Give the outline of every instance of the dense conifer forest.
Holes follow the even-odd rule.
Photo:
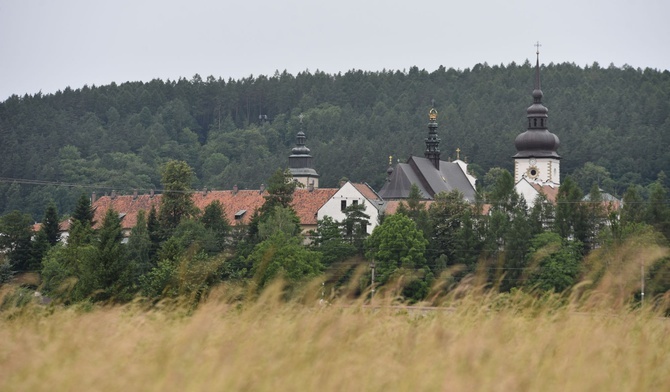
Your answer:
[[[198,74],[189,80],[137,82],[64,89],[54,94],[12,96],[0,104],[0,216],[17,209],[39,220],[52,199],[60,213],[72,213],[80,193],[160,189],[160,167],[171,158],[186,161],[196,172],[194,187],[211,189],[258,188],[277,168],[284,167],[299,128],[305,131],[323,187],[334,187],[342,177],[368,183],[378,190],[384,180],[389,154],[395,160],[423,154],[428,109],[435,100],[443,160],[454,156],[458,147],[480,180],[493,167],[511,168],[515,137],[525,130],[525,109],[530,105],[534,66],[528,63],[501,65],[476,64],[472,69],[460,70],[441,68],[431,73],[414,67],[404,71],[327,73],[306,71],[295,75],[277,72],[272,76],[251,76],[242,80],[202,79]],[[583,67],[565,63],[544,65],[541,71],[545,105],[549,108],[549,129],[561,139],[562,176],[572,175],[585,193],[596,180],[602,189],[620,197],[630,185],[639,185],[643,197],[647,186],[670,166],[670,71],[594,65]]]

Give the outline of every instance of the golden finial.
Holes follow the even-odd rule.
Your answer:
[[[436,109],[432,108],[431,109],[429,112],[429,117],[430,121],[435,121],[437,117],[437,113]]]
[[[391,154],[389,157],[389,166],[392,166],[392,158],[393,158]]]
[[[460,152],[461,152],[460,148],[457,148],[456,151],[457,154],[457,158],[455,159],[460,160]]]

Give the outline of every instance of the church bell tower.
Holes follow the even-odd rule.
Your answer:
[[[300,121],[300,130],[296,137],[296,147],[292,148],[292,153],[289,157],[289,170],[295,181],[297,181],[309,188],[318,188],[319,184],[319,176],[313,166],[313,158],[310,153],[310,149],[305,146],[306,136],[302,129],[303,114],[299,115]]]
[[[542,103],[543,93],[540,85],[539,42],[537,45],[534,89],[532,93],[533,103],[527,110],[527,117],[528,123],[526,131],[518,135],[515,140],[515,145],[517,152],[513,157],[515,161],[514,168],[514,178],[515,184],[524,177],[530,182],[542,184],[551,184],[560,185],[560,155],[556,152],[560,144],[559,138],[548,130],[548,110]]]

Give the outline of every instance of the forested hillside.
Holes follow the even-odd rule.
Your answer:
[[[285,73],[227,81],[210,77],[204,80],[196,74],[191,80],[138,82],[78,89],[66,88],[57,94],[11,97],[0,105],[0,216],[17,208],[39,219],[52,198],[61,212],[71,212],[82,191],[130,193],[160,188],[160,165],[170,159],[184,160],[196,170],[197,186],[213,189],[257,188],[279,167],[287,167],[287,158],[302,125],[324,188],[335,186],[341,177],[370,183],[377,190],[383,182],[389,155],[404,161],[410,154],[423,155],[428,110],[435,99],[443,159],[454,157],[457,146],[480,178],[492,167],[511,168],[515,137],[525,130],[525,110],[532,102],[533,67],[529,63],[494,66],[478,64],[471,69],[459,70],[441,68],[431,73],[423,70],[367,72],[355,71],[333,75],[320,72]],[[562,176],[575,175],[578,184],[587,192],[595,178],[604,190],[620,196],[630,184],[648,185],[670,167],[670,71],[592,66],[583,68],[566,63],[545,65],[541,71],[544,102],[549,109],[549,129],[561,138]],[[298,115],[305,115],[301,126]]]

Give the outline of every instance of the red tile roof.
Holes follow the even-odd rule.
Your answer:
[[[404,203],[406,208],[407,206],[407,201],[405,200],[391,200],[386,202],[386,206],[384,212],[387,215],[391,215],[396,213],[401,203]],[[424,206],[425,210],[426,209],[430,208],[430,205],[435,201],[431,200],[423,200],[425,201],[420,201],[420,204]]]
[[[257,190],[239,190],[235,192],[231,190],[224,191],[194,192],[192,198],[195,206],[202,210],[208,205],[217,200],[223,205],[227,219],[232,224],[248,224],[255,210],[261,207],[265,201],[264,195],[268,193]],[[136,225],[138,211],[143,210],[148,213],[152,205],[158,210],[160,206],[161,195],[151,195],[129,196],[117,196],[113,198],[106,196],[101,197],[93,203],[95,225],[96,229],[100,226],[108,209],[112,208],[120,214],[125,214],[121,222],[123,229],[130,229]],[[297,189],[294,194],[292,205],[298,216],[302,225],[315,225],[317,221],[316,215],[319,208],[339,190],[332,188],[318,188],[311,191],[304,189]],[[235,215],[241,211],[246,211],[240,219],[236,220]]]
[[[221,203],[224,208],[227,220],[233,225],[238,224],[248,224],[255,210],[261,207],[265,200],[263,195],[268,193],[262,193],[258,190],[240,190],[236,191],[228,190],[223,191],[211,191],[206,193],[200,192],[194,193],[192,199],[197,208],[204,210],[206,206],[217,200]],[[240,211],[245,211],[241,218],[236,220],[235,215]]]
[[[365,197],[369,200],[380,200],[380,198],[374,190],[366,183],[352,183],[353,186]]]
[[[535,183],[531,183],[534,189],[535,189],[540,193],[545,195],[548,201],[555,204],[557,199],[558,190],[558,186],[542,185]]]
[[[149,195],[143,195],[135,196],[130,195],[126,196],[116,196],[112,198],[109,196],[103,196],[97,199],[92,205],[94,209],[94,228],[99,228],[102,224],[105,214],[111,207],[117,212],[121,214],[125,214],[121,221],[122,229],[130,229],[136,225],[137,215],[140,210],[144,210],[148,213],[152,205],[158,209],[160,202],[160,195],[151,196]]]
[[[308,189],[298,189],[294,192],[292,205],[298,216],[302,225],[317,225],[317,211],[340,189],[332,188],[317,188],[310,192]]]

